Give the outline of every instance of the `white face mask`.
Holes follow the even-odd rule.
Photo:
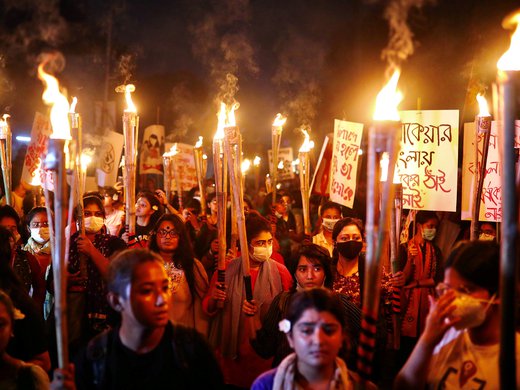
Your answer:
[[[455,317],[459,317],[460,321],[453,326],[458,330],[477,327],[483,323],[486,317],[486,313],[489,307],[494,302],[494,296],[489,300],[478,299],[466,294],[458,294],[453,302],[456,307],[452,314]],[[486,306],[481,303],[488,302]]]
[[[332,231],[336,223],[339,219],[323,218],[322,221],[322,225],[324,229],[328,231]]]
[[[271,246],[263,247],[253,247],[253,252],[252,256],[256,261],[261,262],[265,262],[271,257],[273,250],[272,244]]]
[[[90,217],[86,217],[84,220],[85,229],[87,233],[96,233],[100,231],[104,225],[104,219],[100,217],[92,216]]]
[[[50,232],[49,227],[41,227],[39,228],[30,228],[31,236],[31,238],[35,241],[40,244],[42,244],[46,242],[50,239]]]

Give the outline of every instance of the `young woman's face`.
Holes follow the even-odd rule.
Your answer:
[[[304,256],[301,256],[298,263],[295,274],[295,278],[300,286],[306,289],[317,287],[321,287],[323,285],[325,278],[325,273],[322,265],[318,262],[314,263]]]
[[[336,242],[345,242],[353,240],[356,241],[362,241],[362,237],[361,233],[359,229],[356,225],[348,225],[343,227],[343,228],[338,235],[336,239]]]
[[[160,250],[164,252],[171,252],[175,251],[178,247],[179,241],[179,236],[175,229],[174,224],[170,221],[163,221],[159,226],[157,230],[157,244]]]
[[[94,203],[87,204],[89,205],[84,206],[83,213],[85,218],[96,216],[94,217],[104,218],[104,210],[101,210],[98,206],[98,205]]]
[[[170,297],[169,279],[163,265],[156,261],[148,261],[137,266],[134,272],[134,279],[132,283],[127,286],[126,297],[128,298],[120,297],[121,313],[123,321],[132,326],[150,328],[154,328],[164,326],[168,323],[168,304]]]
[[[29,225],[30,228],[42,228],[49,227],[48,221],[48,217],[46,212],[39,212],[35,214],[34,214],[33,218],[30,220]]]
[[[138,217],[142,217],[151,216],[154,212],[150,203],[145,197],[141,197],[137,200],[136,205],[136,216]]]
[[[209,204],[209,207],[212,214],[216,214],[218,210],[217,199],[215,198],[217,197],[213,198]]]
[[[305,310],[301,316],[291,328],[291,332],[287,336],[289,344],[294,350],[298,358],[298,364],[310,369],[316,369],[328,367],[334,363],[343,342],[343,333],[340,322],[328,311],[318,312],[315,308],[310,308]]]
[[[11,318],[8,313],[6,306],[2,303],[0,303],[0,352],[5,351],[10,340],[12,332],[12,323]]]

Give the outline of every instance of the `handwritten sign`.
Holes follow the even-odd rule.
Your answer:
[[[139,163],[140,161],[139,169],[140,175],[149,174],[163,175],[163,164],[162,155],[164,152],[164,138],[165,128],[161,125],[151,125],[145,128],[143,136],[143,141],[141,145]]]
[[[287,147],[283,148],[280,148],[278,154],[278,161],[277,165],[278,169],[278,181],[290,180],[294,178],[294,173],[292,168],[293,156],[293,151],[292,147]],[[268,172],[272,172],[272,149],[268,149],[268,156],[270,171]]]
[[[333,151],[333,142],[334,133],[326,134],[324,141],[314,174],[311,185],[311,193],[320,195],[325,197],[329,197],[330,177],[331,168]]]
[[[190,191],[193,187],[198,186],[193,150],[194,146],[189,144],[180,143],[176,143],[177,153],[174,157],[174,164],[173,168],[177,172],[182,192],[183,191]],[[172,191],[177,191],[175,180],[174,181],[175,176],[172,176]],[[172,143],[166,143],[165,146],[166,150],[170,150],[173,145]]]
[[[41,158],[46,154],[48,140],[52,132],[51,124],[49,118],[37,112],[36,111],[31,132],[31,140],[28,146],[24,162],[22,174],[22,180],[28,184],[39,185],[41,181],[39,169],[41,164]],[[13,183],[15,187],[19,183]]]
[[[501,174],[502,168],[499,155],[498,146],[498,133],[497,124],[494,120],[492,123],[487,160],[479,213],[479,221],[501,222],[502,210],[501,181]],[[463,161],[462,170],[462,187],[461,210],[461,219],[468,220],[472,220],[473,197],[476,190],[475,171],[475,123],[465,123],[464,128]],[[515,121],[515,148],[520,148],[520,121]],[[479,165],[482,160],[483,139],[484,135],[480,133],[478,138],[479,148]],[[480,165],[476,169],[481,170]]]
[[[432,110],[428,111],[400,111],[402,124],[401,133],[401,149],[398,155],[397,166],[398,172],[403,188],[403,207],[409,209],[419,209],[437,211],[455,211],[457,198],[457,183],[459,116],[458,110]]]
[[[329,193],[332,201],[338,203],[352,209],[354,201],[356,186],[358,159],[358,153],[361,143],[363,128],[363,124],[339,120],[335,120],[334,127],[333,152]]]

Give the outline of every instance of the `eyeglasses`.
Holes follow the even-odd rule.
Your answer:
[[[173,230],[166,230],[162,229],[157,231],[157,235],[162,238],[166,238],[177,239],[179,238],[179,235]]]
[[[49,225],[48,221],[45,221],[41,222],[31,222],[29,227],[34,228],[49,227]]]

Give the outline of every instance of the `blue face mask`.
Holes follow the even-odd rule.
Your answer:
[[[428,241],[431,241],[435,238],[436,234],[436,228],[423,228],[422,233],[423,240],[424,239]]]

